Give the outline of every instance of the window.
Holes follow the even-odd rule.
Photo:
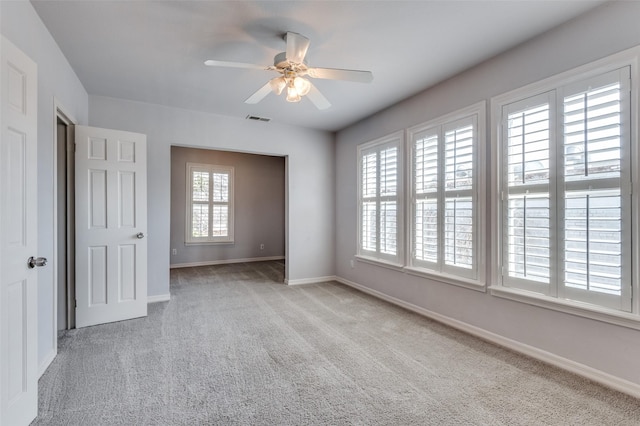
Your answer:
[[[559,85],[548,91],[505,102],[500,105],[501,180],[502,254],[502,286],[529,291],[557,299],[582,302],[631,313],[631,183],[630,66],[619,69],[565,85]]]
[[[233,175],[234,169],[231,167],[202,164],[187,163],[187,206],[186,243],[233,243]]]
[[[402,188],[401,183],[402,153],[402,134],[398,133],[393,135],[359,146],[358,151],[359,164],[358,168],[359,178],[359,244],[358,255],[371,259],[400,264],[402,260],[402,250],[401,221],[402,215],[401,194]]]
[[[479,177],[485,172],[478,167],[478,160],[482,145],[479,140],[484,133],[485,104],[481,103],[408,130],[411,147],[411,246],[410,267],[439,274],[468,279],[474,281],[479,279],[479,250],[481,246],[480,217],[481,210],[478,195]]]

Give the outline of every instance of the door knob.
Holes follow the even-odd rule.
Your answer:
[[[136,236],[138,239],[142,239],[144,238],[144,234],[141,232],[140,232],[136,234]]]
[[[28,259],[28,264],[29,268],[35,268],[36,266],[41,267],[46,265],[47,263],[47,258],[41,257],[34,258],[33,256]]]

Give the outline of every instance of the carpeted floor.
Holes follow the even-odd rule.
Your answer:
[[[326,283],[292,287],[281,285],[284,267],[281,261],[171,270],[171,301],[149,305],[149,317],[65,332],[59,340],[59,354],[40,381],[40,406],[35,425],[308,425],[640,425],[640,401],[485,342],[336,283]]]

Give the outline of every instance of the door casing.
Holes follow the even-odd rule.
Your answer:
[[[54,99],[54,138],[55,144],[53,164],[54,186],[54,235],[53,247],[55,248],[52,262],[56,284],[56,295],[54,302],[55,322],[54,331],[54,345],[57,353],[57,329],[70,329],[75,328],[75,203],[74,164],[75,158],[74,127],[77,122],[58,101]],[[58,250],[60,239],[65,239],[62,244],[65,261],[62,265],[59,260]],[[64,312],[65,323],[63,327],[59,327],[58,320],[61,308]],[[58,129],[59,124],[65,125],[64,139],[60,140]],[[65,217],[59,217],[60,202],[64,202]],[[64,275],[58,274],[61,267],[65,269]],[[60,235],[61,225],[64,225],[64,233]],[[64,155],[63,159],[59,158],[60,154]],[[64,299],[60,296],[64,291]],[[64,283],[58,282],[62,278]],[[62,166],[64,170],[58,170]]]

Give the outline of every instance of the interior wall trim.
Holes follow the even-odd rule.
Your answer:
[[[270,256],[266,257],[249,258],[235,259],[231,259],[219,260],[196,262],[185,263],[175,264],[171,264],[169,269],[203,266],[217,265],[228,264],[240,263],[257,262],[265,261],[284,260],[286,256]]]
[[[312,284],[326,282],[335,281],[337,277],[333,276],[326,276],[322,277],[315,277],[291,280],[285,279],[284,282],[287,285],[299,285]]]
[[[170,301],[170,293],[167,294],[155,295],[147,297],[147,303],[153,303]]]
[[[52,350],[44,357],[43,361],[39,364],[38,369],[38,378],[40,378],[45,372],[51,364],[57,355],[57,348]],[[56,340],[57,338],[57,332],[56,334]]]
[[[632,382],[591,367],[543,350],[505,337],[486,330],[423,308],[349,280],[336,276],[335,281],[416,313],[487,341],[551,365],[593,381],[636,398],[640,398],[640,384]]]

